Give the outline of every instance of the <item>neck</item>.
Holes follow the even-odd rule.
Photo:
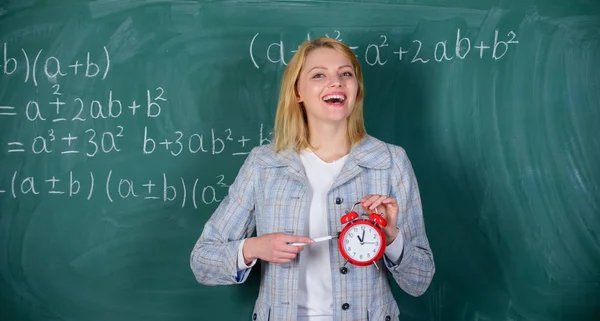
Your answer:
[[[348,154],[350,150],[350,143],[348,140],[347,129],[344,123],[344,126],[309,126],[310,135],[309,141],[312,151],[320,158],[326,162],[332,162]]]

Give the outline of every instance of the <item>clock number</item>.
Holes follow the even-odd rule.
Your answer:
[[[361,261],[363,259],[363,255],[361,253],[360,257]]]
[[[349,245],[347,248],[347,251],[351,251],[351,247]]]
[[[367,253],[367,258],[370,258],[370,253]]]
[[[349,233],[349,236],[352,237],[353,237],[353,233]]]

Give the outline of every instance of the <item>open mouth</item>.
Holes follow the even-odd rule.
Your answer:
[[[346,95],[341,93],[336,93],[332,94],[329,94],[324,96],[323,99],[327,104],[334,105],[342,105],[346,99]]]

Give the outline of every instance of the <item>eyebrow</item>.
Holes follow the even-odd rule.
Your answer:
[[[312,68],[308,71],[310,73],[311,72],[315,69],[328,69],[322,66],[316,66]],[[343,65],[337,68],[339,69],[337,70],[342,69],[348,67],[352,69],[354,68],[350,65]]]

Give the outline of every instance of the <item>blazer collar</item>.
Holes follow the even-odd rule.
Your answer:
[[[350,168],[356,166],[373,169],[385,169],[391,167],[391,159],[390,152],[385,143],[369,135],[365,135],[365,137],[356,145],[352,148],[345,166]],[[266,145],[257,155],[257,164],[262,167],[282,167],[289,166],[292,171],[299,172],[304,172],[303,166],[297,151],[291,148],[275,153],[273,145]]]

